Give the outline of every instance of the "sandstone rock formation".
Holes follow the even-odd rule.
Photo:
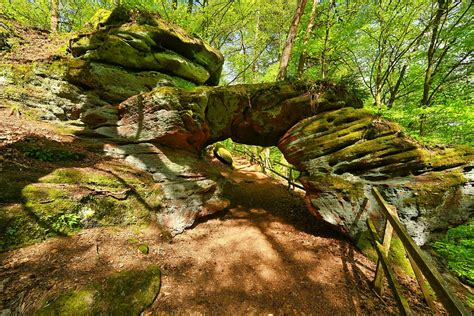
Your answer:
[[[74,124],[83,124],[82,136],[103,137],[104,153],[117,159],[122,159],[151,174],[160,191],[160,205],[153,209],[159,221],[176,234],[192,224],[196,218],[224,209],[229,203],[222,194],[225,180],[212,165],[199,158],[198,154],[209,144],[229,138],[241,143],[265,146],[278,145],[288,161],[302,171],[302,182],[306,190],[308,208],[313,214],[354,238],[366,229],[365,220],[368,216],[377,217],[376,204],[371,195],[370,188],[377,185],[389,202],[397,206],[402,220],[419,244],[423,244],[432,233],[465,220],[474,213],[473,164],[474,152],[473,148],[426,147],[406,136],[397,125],[373,115],[362,109],[362,102],[344,87],[326,82],[285,82],[217,87],[223,63],[222,54],[207,44],[154,15],[116,10],[112,12],[100,11],[84,33],[71,40],[69,47],[71,55],[27,65],[8,63],[0,66],[0,81],[3,89],[0,100],[8,106],[25,106],[37,109],[42,119],[77,120]],[[44,188],[43,183],[31,187]]]
[[[365,230],[365,219],[369,216],[378,217],[377,205],[371,194],[372,185],[378,187],[389,203],[397,207],[402,221],[419,244],[424,244],[433,231],[445,229],[451,225],[462,223],[472,216],[474,211],[472,172],[474,165],[467,163],[474,161],[474,149],[469,147],[461,148],[425,147],[404,134],[398,125],[371,114],[364,110],[347,107],[334,111],[324,112],[301,121],[294,126],[280,139],[278,145],[288,161],[306,174],[300,179],[307,192],[306,198],[309,210],[316,216],[333,225],[342,231],[354,237]]]
[[[311,84],[283,82],[278,83],[251,85],[240,85],[225,87],[199,87],[191,89],[183,89],[167,87],[158,88],[149,93],[138,95],[119,104],[119,116],[117,124],[117,134],[120,138],[140,142],[146,141],[164,144],[173,147],[198,152],[211,143],[229,138],[241,143],[265,146],[275,145],[280,137],[293,125],[304,118],[320,112],[347,106],[361,106],[360,102],[341,87],[333,84],[320,84],[310,92]],[[312,103],[311,98],[319,98],[317,102]]]
[[[144,13],[131,14],[122,9],[117,9],[111,12],[100,11],[99,18],[100,22],[92,25],[93,31],[90,33],[82,34],[71,40],[70,49],[73,56],[95,63],[100,63],[104,65],[116,65],[132,71],[141,72],[145,71],[160,72],[192,82],[199,85],[205,84],[214,85],[218,84],[223,63],[223,57],[221,53],[196,37],[191,37],[178,26],[169,24],[158,16]],[[77,76],[77,80],[88,80],[84,77]],[[87,68],[92,66],[88,63]]]

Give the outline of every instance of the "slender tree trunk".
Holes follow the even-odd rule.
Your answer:
[[[178,6],[178,0],[173,0],[172,2],[172,6],[173,10],[177,10]]]
[[[240,34],[241,46],[241,50],[244,57],[244,61],[246,65],[247,54],[246,47],[245,48],[245,43],[242,30],[238,33]],[[247,83],[246,69],[249,69],[246,67],[243,72],[242,74],[243,78],[243,83]]]
[[[51,3],[51,32],[56,32],[58,31],[59,23],[59,0],[52,0]]]
[[[382,63],[384,56],[384,55],[383,51],[382,51],[377,62],[376,74],[375,83],[375,105],[378,110],[382,109],[381,108],[382,102],[382,88],[383,84],[382,79]]]
[[[328,68],[327,63],[327,54],[329,39],[331,24],[331,12],[334,5],[334,0],[332,0],[329,6],[328,12],[328,16],[326,22],[326,26],[324,42],[323,49],[321,55],[321,71],[322,79],[326,79],[327,77]]]
[[[188,0],[187,12],[190,14],[192,13],[193,7],[193,0]]]
[[[402,68],[399,75],[398,80],[392,90],[391,88],[389,100],[387,102],[387,108],[390,109],[393,107],[395,101],[400,88],[402,82],[406,72],[407,66],[407,64],[405,64]]]
[[[294,15],[287,37],[283,50],[280,61],[279,71],[277,76],[277,80],[285,80],[287,73],[287,69],[289,62],[293,46],[300,20],[307,2],[307,0],[300,0],[300,1]]]
[[[257,67],[258,51],[257,53],[258,40],[260,24],[260,10],[256,10],[256,22],[254,38],[253,53],[252,75],[252,83],[256,83],[257,79]]]
[[[430,102],[429,93],[431,88],[433,72],[433,67],[435,63],[435,55],[437,40],[438,42],[440,24],[444,14],[447,14],[448,4],[449,6],[449,0],[438,0],[438,6],[436,14],[433,21],[432,32],[431,36],[430,43],[427,53],[427,64],[423,86],[423,96],[421,102],[421,107],[425,108],[430,106]],[[426,136],[426,115],[421,113],[420,118],[419,132],[420,136]]]
[[[307,55],[307,47],[314,25],[317,10],[317,4],[318,0],[313,0],[312,9],[308,25],[307,26],[303,41],[303,47],[300,55],[297,72],[297,76],[300,78],[303,72],[306,59]]]

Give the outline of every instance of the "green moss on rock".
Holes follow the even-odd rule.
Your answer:
[[[0,251],[2,251],[24,245],[26,245],[44,240],[48,234],[47,229],[41,225],[25,210],[23,205],[20,204],[4,205],[0,207]]]
[[[39,315],[89,315],[137,315],[153,302],[159,292],[160,286],[160,269],[156,266],[151,266],[145,270],[134,270],[115,273],[105,280],[88,287],[76,290],[70,290],[56,296],[50,297],[44,301],[36,313]]]
[[[67,77],[72,83],[81,85],[89,88],[106,100],[117,102],[122,101],[134,95],[149,91],[154,88],[162,86],[170,86],[188,89],[196,86],[191,82],[178,77],[169,75],[156,71],[131,71],[119,66],[96,62],[90,62],[79,59],[68,61],[68,68]]]
[[[161,187],[155,183],[150,176],[125,166],[114,166],[112,170],[110,165],[103,168],[59,168],[48,175],[40,178],[38,183],[29,184],[23,188],[22,195],[24,206],[17,209],[4,208],[0,209],[0,225],[5,233],[0,234],[2,238],[0,250],[5,250],[9,248],[24,245],[53,236],[62,235],[69,235],[81,229],[98,226],[147,224],[160,208],[163,193]]]
[[[406,252],[400,239],[396,235],[392,236],[390,249],[388,257],[389,261],[395,269],[402,273],[409,275],[413,278],[415,277],[414,272],[408,259],[406,255]],[[373,262],[377,262],[378,256],[371,242],[371,238],[370,234],[368,230],[361,232],[361,233],[357,241],[356,245],[364,254],[368,258]]]
[[[415,192],[413,198],[404,199],[406,204],[416,204],[428,210],[436,209],[443,206],[448,200],[449,207],[458,204],[460,197],[458,193],[460,187],[468,181],[459,169],[454,169],[435,172],[430,172],[414,177],[413,181],[409,182],[406,186]]]

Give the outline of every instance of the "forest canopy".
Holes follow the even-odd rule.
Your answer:
[[[52,36],[61,36],[66,33],[79,31],[100,8],[110,9],[116,6],[153,12],[183,27],[189,32],[202,38],[221,51],[226,58],[221,85],[268,82],[278,79],[330,80],[344,83],[357,91],[365,101],[365,107],[402,124],[410,134],[426,141],[474,145],[474,114],[472,110],[473,92],[472,78],[473,17],[472,2],[456,0],[341,1],[331,0],[198,0],[0,0],[0,10],[4,15],[35,27],[52,31]],[[282,77],[281,69],[285,56],[288,60]]]

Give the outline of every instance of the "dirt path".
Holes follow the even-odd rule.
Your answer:
[[[29,314],[38,302],[50,295],[67,289],[80,287],[105,278],[113,272],[139,268],[158,263],[162,269],[162,288],[155,302],[145,311],[144,315],[165,314],[211,314],[215,315],[266,314],[312,314],[316,315],[375,314],[390,314],[396,312],[394,301],[389,295],[380,300],[369,287],[369,280],[373,275],[374,265],[355,249],[352,244],[317,221],[306,211],[301,194],[288,191],[284,185],[260,173],[247,169],[231,172],[226,192],[232,203],[228,211],[203,219],[191,229],[169,241],[162,236],[159,227],[98,228],[86,230],[72,237],[51,239],[43,243],[0,254],[0,310],[5,309]],[[137,243],[147,243],[151,253],[145,255],[137,251]]]

